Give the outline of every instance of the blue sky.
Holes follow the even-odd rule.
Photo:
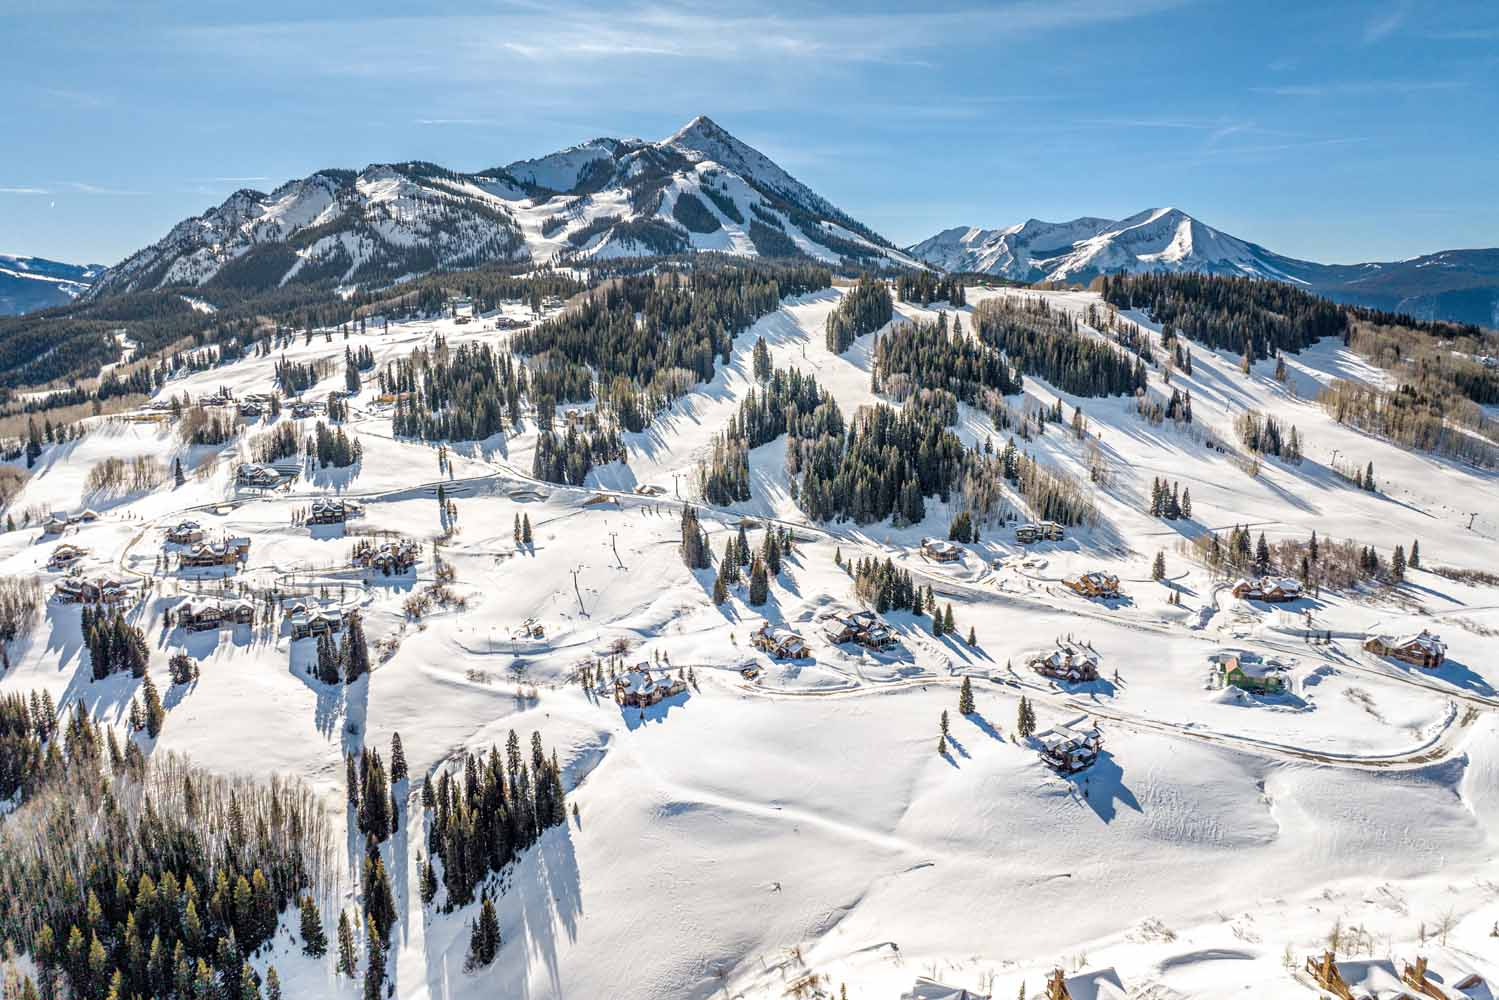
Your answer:
[[[1490,0],[1255,3],[1232,0],[1021,0],[1005,3],[664,3],[635,4],[390,2],[0,0],[0,82],[7,96],[0,114],[0,250],[109,264],[244,186],[263,190],[322,168],[421,158],[469,171],[544,153],[599,135],[664,136],[704,112],[852,214],[902,244],[949,226],[1126,214],[1173,204],[1224,230],[1294,256],[1333,262],[1399,258],[1444,248],[1499,245],[1499,5]]]

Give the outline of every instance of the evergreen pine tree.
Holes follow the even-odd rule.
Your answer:
[[[178,488],[185,484],[185,477],[180,457],[174,457],[173,469],[174,483]]]
[[[758,555],[753,561],[751,568],[748,598],[748,603],[753,606],[763,605],[768,600],[769,592],[768,575],[764,561]]]
[[[166,716],[166,712],[153,681],[147,674],[143,679],[144,719],[145,732],[152,738],[159,736]]]
[[[960,688],[958,710],[964,716],[974,713],[974,701],[971,683],[971,679],[965,675]]]
[[[1418,540],[1413,540],[1411,546],[1407,564],[1409,568],[1416,569],[1420,569],[1420,553]]]
[[[392,783],[408,780],[409,776],[408,767],[404,754],[403,746],[398,731],[392,734],[390,779]]]
[[[951,603],[949,602],[946,607],[943,618],[943,634],[956,634],[956,627]]]
[[[973,647],[977,647],[976,634],[974,627],[971,624],[966,641],[968,646]]]
[[[307,895],[302,898],[300,915],[301,919],[300,931],[303,944],[302,949],[304,954],[310,957],[320,957],[327,952],[327,939],[322,924],[320,911],[312,895]]]
[[[728,598],[727,590],[724,582],[722,569],[715,577],[712,592],[712,600],[715,605],[722,605]]]
[[[1182,493],[1180,503],[1180,516],[1184,519],[1191,519],[1192,515],[1192,506],[1189,488],[1185,488]]]
[[[1407,563],[1403,546],[1397,545],[1392,556],[1390,573],[1393,582],[1398,583],[1404,582]]]
[[[355,976],[357,971],[357,960],[355,954],[355,946],[352,927],[348,917],[347,911],[340,911],[338,934],[339,949],[338,958],[338,969],[345,975],[351,978]]]
[[[282,993],[277,968],[273,965],[268,967],[265,979],[265,1000],[282,1000]]]
[[[533,538],[532,527],[527,513],[522,516],[522,544],[530,546],[533,542]]]
[[[1164,580],[1166,573],[1166,565],[1163,551],[1158,551],[1153,563],[1152,570],[1152,579],[1156,581]]]

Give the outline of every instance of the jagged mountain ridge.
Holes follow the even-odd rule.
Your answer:
[[[905,249],[912,255],[943,270],[982,273],[1027,282],[1087,283],[1102,273],[1176,271],[1257,277],[1289,282],[1338,301],[1403,312],[1425,319],[1441,319],[1499,327],[1499,249],[1443,251],[1403,261],[1333,266],[1289,257],[1220,231],[1175,208],[1157,208],[1120,220],[1086,217],[1056,224],[1033,219],[1002,229],[952,227]]]
[[[98,296],[172,285],[224,284],[261,288],[294,282],[379,283],[443,268],[455,268],[497,261],[545,262],[572,256],[612,257],[705,250],[751,255],[803,254],[830,262],[842,260],[917,263],[705,116],[700,116],[665,140],[600,138],[545,156],[467,175],[423,162],[371,165],[362,171],[326,170],[287,183],[268,193],[242,189],[205,214],[180,222],[162,239],[108,270],[91,293]]]
[[[15,315],[66,304],[83,294],[105,269],[103,265],[77,265],[31,256],[0,254],[0,315]]]

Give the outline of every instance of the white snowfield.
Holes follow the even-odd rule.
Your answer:
[[[459,753],[537,730],[558,753],[577,818],[551,831],[514,867],[498,900],[503,945],[493,966],[462,970],[475,905],[446,914],[420,906],[417,879],[426,826],[414,780],[398,835],[385,847],[401,913],[390,955],[396,995],[404,1000],[839,996],[896,999],[926,978],[929,995],[1039,996],[1053,967],[1098,997],[1318,997],[1301,970],[1335,925],[1366,930],[1374,961],[1423,954],[1499,982],[1499,664],[1499,591],[1415,570],[1395,593],[1323,594],[1280,608],[1238,600],[1176,548],[1187,533],[1242,524],[1268,537],[1352,538],[1388,552],[1419,538],[1422,564],[1493,570],[1499,553],[1496,477],[1395,447],[1333,423],[1311,399],[1319,382],[1365,370],[1335,341],[1288,359],[1289,383],[1195,346],[1193,376],[1151,374],[1151,392],[1191,389],[1195,425],[1148,424],[1126,398],[1075,400],[1114,475],[1096,494],[1100,524],[1027,547],[996,523],[954,563],[923,559],[920,539],[943,536],[953,507],[930,497],[922,525],[808,524],[791,500],[782,438],[751,454],[753,500],[734,509],[698,508],[716,558],[743,516],[792,526],[797,542],[764,607],[711,604],[713,570],[689,571],[678,554],[681,507],[698,460],[752,386],[751,347],[763,335],[776,365],[814,373],[849,415],[870,402],[871,335],[836,357],[824,349],[823,325],[841,290],[790,300],[735,341],[732,362],[629,440],[629,462],[597,469],[587,489],[533,482],[534,425],[484,442],[450,444],[452,473],[439,475],[435,444],[395,440],[372,383],[350,402],[363,460],[354,470],[306,470],[284,493],[238,494],[231,479],[243,449],[184,449],[158,425],[99,420],[82,440],[48,451],[10,510],[102,515],[51,537],[35,526],[0,535],[0,573],[59,579],[45,564],[62,541],[88,548],[81,571],[153,582],[129,613],[153,644],[152,672],[170,710],[153,752],[178,749],[214,771],[300,775],[345,819],[342,754],[401,735],[414,777],[440,769]],[[370,639],[395,651],[353,686],[323,686],[309,675],[316,643],[257,625],[194,633],[162,627],[163,614],[214,582],[155,571],[167,526],[198,519],[209,539],[249,537],[249,560],[234,580],[257,588],[316,589],[364,615]],[[53,604],[30,637],[16,644],[0,690],[43,689],[122,728],[139,682],[124,675],[93,683],[74,605]],[[887,615],[902,644],[881,654],[828,642],[819,615],[860,606],[835,557],[891,559],[953,608],[959,635],[933,639],[927,618]],[[328,492],[358,499],[366,511],[349,529],[401,531],[421,543],[415,580],[352,569],[345,529],[293,525],[293,512]],[[626,665],[655,660],[692,671],[696,686],[644,711],[584,692],[575,668],[624,641]],[[286,357],[307,362],[368,344],[381,365],[433,339],[502,341],[487,315],[476,323],[412,322],[287,348]],[[1199,438],[1233,441],[1232,418],[1252,407],[1298,427],[1307,459],[1298,468],[1268,458],[1255,478]],[[1034,704],[1039,730],[1088,716],[1105,738],[1097,764],[1065,778],[1048,769],[1015,729],[1020,697]],[[127,496],[84,495],[87,470],[106,456],[181,457],[188,482]],[[409,622],[402,604],[432,582],[438,481],[458,508],[458,532],[440,547],[466,605]],[[289,997],[356,997],[359,986],[301,954],[290,912],[271,955]],[[1259,697],[1216,685],[1211,655],[1249,650],[1287,666],[1286,693]],[[162,393],[269,392],[279,352],[172,382]],[[1026,660],[1070,635],[1099,654],[1099,681],[1063,688],[1027,669]],[[1447,662],[1430,671],[1363,652],[1360,636],[1425,630],[1447,642]],[[796,628],[812,648],[806,660],[773,661],[749,642],[764,619]],[[1148,518],[1149,482],[1162,476],[1191,489],[1192,522]],[[1059,426],[1025,448],[1087,479],[1085,447]],[[1094,569],[1118,575],[1125,597],[1103,604],[1071,595],[1060,579]],[[166,658],[181,648],[202,661],[192,687],[171,687]],[[1373,463],[1382,493],[1353,490],[1329,466]],[[965,406],[957,430],[968,443],[1005,439]],[[970,295],[1043,294],[1058,308],[1085,311],[1096,295],[974,291]],[[511,529],[517,513],[530,518],[535,543],[517,547]],[[1048,406],[1059,394],[1027,377],[1028,400]],[[957,713],[962,678],[971,678],[977,712]],[[352,875],[328,906],[358,907]],[[512,638],[528,618],[544,627],[544,639]],[[1165,551],[1167,582],[1150,581],[1156,551]],[[946,755],[936,752],[942,712],[951,718]],[[1304,639],[1307,612],[1331,645]],[[342,367],[308,396],[343,387]],[[938,313],[900,303],[901,318]]]

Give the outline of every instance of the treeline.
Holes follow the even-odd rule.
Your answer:
[[[1063,311],[1053,309],[1043,298],[995,298],[981,302],[973,312],[974,330],[980,342],[1000,352],[1025,374],[1044,379],[1061,391],[1077,396],[1091,397],[1132,394],[1146,386],[1145,362],[1081,331],[1077,320]]]
[[[940,496],[945,502],[964,469],[965,453],[962,443],[949,428],[956,418],[957,398],[945,390],[921,390],[900,410],[881,404],[859,410],[841,437],[827,429],[815,438],[792,437],[787,446],[787,468],[796,482],[795,498],[802,510],[815,520],[850,519],[862,524],[893,517],[897,524],[913,524],[925,518],[925,496]]]
[[[1404,545],[1396,545],[1386,558],[1375,546],[1348,539],[1337,543],[1319,538],[1315,530],[1306,538],[1286,538],[1270,543],[1262,531],[1256,539],[1247,528],[1237,525],[1225,532],[1207,532],[1180,543],[1184,549],[1219,574],[1260,576],[1269,575],[1293,577],[1309,588],[1343,590],[1372,584],[1395,585],[1404,582],[1407,568],[1421,568],[1419,541],[1412,541],[1408,554]]]
[[[1346,336],[1349,321],[1346,308],[1280,282],[1254,278],[1216,276],[1186,273],[1110,275],[1101,278],[1103,299],[1120,309],[1141,309],[1162,326],[1165,339],[1168,327],[1208,347],[1233,351],[1254,360],[1272,357],[1277,350],[1295,353],[1326,336]]]
[[[873,390],[901,401],[917,388],[944,389],[969,405],[981,405],[986,389],[1005,395],[1021,392],[1021,376],[999,352],[964,332],[959,318],[955,317],[950,331],[944,312],[935,321],[917,320],[896,325],[875,342],[872,375]]]
[[[33,960],[42,983],[22,986],[23,996],[194,999],[209,997],[260,998],[261,980],[247,959],[274,935],[281,912],[304,896],[325,893],[335,869],[333,838],[322,803],[302,785],[221,778],[193,768],[180,756],[157,754],[148,761],[132,739],[121,749],[113,729],[96,725],[77,706],[60,724],[48,699],[12,696],[0,701],[0,776],[21,774],[22,805],[0,828],[0,935]]]
[[[332,467],[339,468],[348,467],[360,461],[362,454],[362,447],[357,438],[351,438],[341,427],[330,428],[320,419],[316,424],[314,440],[308,450],[310,454],[315,454],[319,467],[324,468]]]
[[[626,460],[626,449],[618,430],[599,421],[595,414],[589,413],[580,426],[569,426],[560,434],[550,430],[543,430],[538,433],[532,464],[532,476],[546,481],[576,486],[582,485],[594,465]]]
[[[524,357],[548,354],[576,365],[592,367],[601,385],[614,385],[619,378],[639,393],[628,413],[618,414],[623,428],[636,433],[663,407],[697,383],[712,379],[718,358],[728,362],[734,336],[777,307],[782,298],[827,287],[832,277],[826,269],[809,265],[774,265],[758,262],[707,265],[685,275],[678,271],[620,277],[589,296],[579,307],[514,336],[511,347]]]
[[[90,658],[93,680],[101,680],[117,672],[129,671],[133,677],[144,678],[149,661],[149,648],[143,631],[137,626],[130,624],[118,608],[112,610],[102,605],[96,607],[86,604],[81,607],[81,630]]]
[[[494,350],[489,344],[462,344],[454,350],[439,336],[431,349],[419,348],[406,357],[390,363],[379,374],[380,391],[396,395],[392,431],[398,436],[427,440],[478,441],[501,432],[520,421],[526,386],[526,369],[511,358]]]
[[[715,438],[712,455],[699,463],[697,473],[699,491],[707,502],[722,505],[750,499],[748,459],[748,450],[760,446],[788,433],[796,438],[816,440],[824,435],[841,436],[844,430],[842,414],[833,398],[813,377],[793,369],[773,371],[758,390],[751,388],[723,433]]]
[[[904,272],[897,276],[895,283],[896,296],[900,301],[914,303],[925,306],[935,301],[945,301],[954,307],[966,306],[966,291],[964,283],[957,277],[926,270]]]
[[[1485,468],[1499,468],[1499,426],[1484,417],[1474,404],[1465,401],[1431,396],[1410,385],[1404,385],[1393,391],[1345,380],[1338,380],[1323,388],[1319,398],[1323,408],[1339,422],[1399,444]]]
[[[861,276],[851,291],[844,296],[827,318],[825,326],[825,340],[827,349],[840,355],[860,336],[875,331],[892,319],[893,306],[887,282],[867,274]]]
[[[441,861],[441,881],[446,893],[441,909],[446,912],[474,901],[479,885],[489,873],[500,871],[540,838],[547,829],[566,822],[565,794],[555,751],[548,757],[544,751],[539,733],[532,733],[529,760],[523,757],[519,738],[512,729],[507,739],[504,758],[493,745],[487,754],[464,753],[460,774],[445,769],[436,780],[435,795],[430,778],[423,786],[423,806],[434,813],[427,838],[430,854]],[[432,905],[437,891],[437,875],[429,859],[420,871],[422,902]]]
[[[1291,464],[1300,464],[1303,458],[1302,442],[1296,427],[1292,424],[1287,430],[1275,417],[1256,410],[1247,410],[1235,417],[1235,429],[1246,448],[1254,454],[1265,454],[1280,458]]]
[[[1414,386],[1417,390],[1433,396],[1458,395],[1481,405],[1499,404],[1499,370],[1482,363],[1479,357],[1499,355],[1499,337],[1473,328],[1418,322],[1410,318],[1377,314],[1378,320],[1363,310],[1354,310],[1354,320],[1348,342],[1351,349],[1378,367],[1394,373],[1400,381]]]

